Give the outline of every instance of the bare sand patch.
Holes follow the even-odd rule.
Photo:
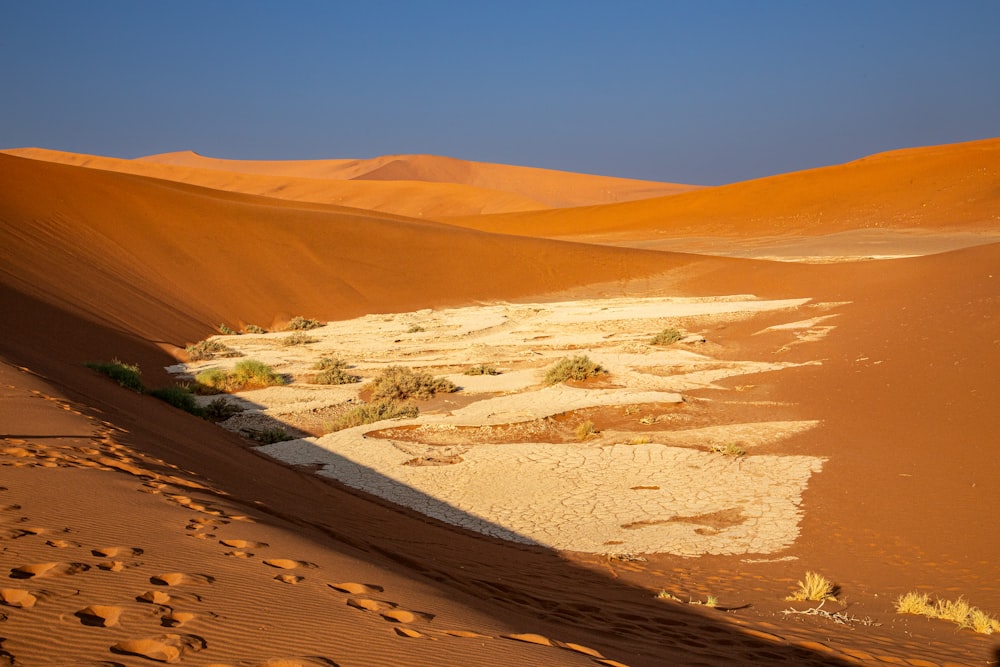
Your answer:
[[[457,526],[510,541],[590,553],[769,554],[790,547],[797,535],[802,491],[823,463],[821,458],[759,451],[816,425],[817,421],[770,420],[764,409],[758,422],[712,424],[710,414],[684,396],[694,389],[725,391],[720,380],[816,362],[799,362],[720,359],[710,330],[767,313],[780,320],[761,329],[781,338],[782,347],[815,339],[802,334],[834,326],[825,311],[836,305],[810,304],[807,298],[767,301],[744,295],[713,298],[620,298],[532,304],[500,304],[363,317],[311,330],[314,342],[292,348],[272,344],[278,333],[224,337],[227,345],[273,366],[293,380],[289,385],[244,392],[237,398],[249,410],[222,425],[237,431],[263,419],[295,428],[361,403],[361,384],[326,387],[307,383],[320,356],[339,357],[364,381],[390,365],[403,365],[446,377],[462,389],[421,405],[419,416],[333,431],[332,422],[316,436],[261,446],[264,453]],[[601,382],[544,384],[544,370],[562,357],[585,354],[611,371]],[[665,327],[677,328],[690,342],[658,347],[650,342]],[[230,359],[173,366],[170,371],[189,374],[208,367],[228,367]],[[464,375],[465,368],[488,364],[497,374]],[[575,425],[592,423],[583,437],[573,435]],[[731,443],[740,457],[718,453]]]

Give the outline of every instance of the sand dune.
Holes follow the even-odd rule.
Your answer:
[[[398,155],[359,160],[261,161],[226,160],[201,156],[189,151],[144,157],[138,160],[167,164],[202,167],[224,171],[317,178],[377,181],[418,181],[428,183],[450,183],[513,193],[542,203],[549,207],[579,206],[669,195],[692,190],[698,186],[627,179],[517,166],[459,160],[454,158],[424,155]]]
[[[815,236],[847,231],[903,229],[995,232],[1000,222],[1000,190],[995,186],[1000,179],[1000,138],[958,144],[908,149],[873,155],[854,162],[698,190],[667,197],[604,206],[526,213],[448,219],[452,223],[478,229],[531,236],[558,237],[617,234],[627,238],[657,239],[689,236],[746,238],[773,235]]]
[[[996,638],[892,611],[895,596],[914,589],[969,602],[1000,613],[996,531],[990,530],[1000,471],[995,445],[1000,289],[1000,244],[894,261],[808,265],[678,254],[500,235],[387,213],[263,197],[105,169],[0,154],[0,302],[8,316],[0,342],[0,553],[0,660],[16,664],[213,664],[586,665],[739,664],[982,664],[996,657]],[[565,552],[483,536],[260,456],[245,439],[148,396],[126,390],[81,364],[116,357],[141,364],[147,387],[167,386],[177,347],[204,338],[221,323],[279,325],[294,315],[343,320],[360,315],[383,331],[337,334],[330,348],[356,346],[371,368],[390,361],[446,367],[457,377],[471,347],[445,307],[472,306],[491,302],[471,317],[498,357],[519,366],[501,381],[530,388],[537,365],[566,349],[601,354],[624,380],[669,384],[682,399],[658,425],[665,447],[738,439],[751,452],[714,480],[749,487],[771,459],[820,458],[796,504],[798,531],[767,554],[704,549],[696,559],[665,553]],[[884,154],[846,165],[629,204],[480,220],[482,228],[543,234],[615,231],[646,240],[684,228],[743,239],[786,231],[817,236],[874,224],[916,227],[934,234],[994,227],[997,140]],[[652,325],[625,330],[622,306],[606,297],[687,298],[701,309],[751,300],[750,295],[788,305],[740,314],[703,313],[684,321],[713,353],[658,357],[636,338]],[[747,517],[731,508],[722,483],[706,499],[693,492],[684,531],[704,543]],[[823,604],[840,619],[804,613],[817,605],[784,600],[807,571],[820,571],[841,585],[843,602]],[[357,175],[461,177],[438,164],[391,160],[353,167]],[[469,389],[499,413],[542,409],[469,379]],[[459,422],[477,409],[458,391],[453,404],[425,407],[430,422]],[[681,476],[652,471],[627,489],[634,495],[666,490]],[[599,409],[628,388],[611,384],[584,392]],[[502,308],[549,323],[536,332],[519,320],[493,322]],[[405,441],[399,428],[371,437],[425,448],[451,443]],[[441,327],[407,337],[397,330],[412,319]],[[629,516],[627,530],[644,530],[665,518]],[[572,314],[549,321],[544,310],[558,298]],[[410,476],[462,469],[454,465],[408,469]],[[563,441],[564,458],[591,460]],[[584,513],[586,497],[565,506]],[[308,363],[293,348],[291,365]]]

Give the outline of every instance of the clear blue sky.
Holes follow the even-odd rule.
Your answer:
[[[521,1],[438,0],[383,1],[121,0],[0,0],[0,148],[30,146],[121,157],[188,149],[210,156],[249,159],[364,157],[397,153],[429,153],[469,159],[670,181],[715,184],[841,162],[888,149],[1000,136],[1000,0],[860,0]]]

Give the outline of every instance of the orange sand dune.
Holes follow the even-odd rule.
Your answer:
[[[220,170],[203,166],[189,166],[140,160],[136,161],[31,148],[0,151],[15,156],[176,181],[210,188],[296,201],[329,204],[394,213],[416,217],[427,217],[520,211],[549,208],[544,204],[515,193],[455,183],[400,181],[356,181],[325,177],[306,177],[293,175]]]
[[[245,161],[210,158],[188,151],[139,158],[138,160],[235,172],[316,178],[386,181],[414,181],[458,184],[513,193],[544,204],[548,207],[579,206],[624,201],[668,195],[694,190],[697,186],[636,180],[499,164],[469,161],[429,155],[398,155],[359,160],[261,161]]]
[[[698,190],[668,197],[594,207],[447,219],[451,223],[477,229],[532,236],[620,235],[659,238],[690,236],[716,236],[819,235],[851,230],[898,229],[995,231],[1000,224],[1000,138],[965,143],[901,150],[874,155],[849,163]]]

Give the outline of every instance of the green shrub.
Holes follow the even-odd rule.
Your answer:
[[[403,404],[391,399],[380,399],[356,407],[341,416],[332,426],[332,430],[336,431],[389,419],[416,417],[419,413],[418,407],[411,405]]]
[[[484,364],[479,364],[479,365],[471,367],[464,371],[463,374],[468,376],[485,375],[499,375],[501,372],[492,366]]]
[[[249,324],[244,327],[244,332],[252,334],[262,334],[267,333],[266,329],[257,325],[253,324]]]
[[[651,345],[667,346],[680,341],[683,337],[681,332],[674,328],[667,328],[659,332],[652,340]]]
[[[372,401],[383,399],[403,401],[411,399],[427,399],[438,393],[449,393],[457,391],[458,387],[445,378],[437,378],[426,372],[415,372],[408,368],[397,366],[386,367],[370,384]]]
[[[225,323],[219,325],[220,332],[224,335],[237,335],[240,333],[228,327]]]
[[[134,364],[127,364],[117,359],[115,359],[110,362],[88,362],[83,365],[101,373],[118,382],[120,386],[129,389],[138,393],[144,393],[145,389],[141,380],[141,371],[138,365]]]
[[[348,364],[339,358],[322,357],[312,368],[322,371],[312,378],[313,384],[330,385],[338,385],[360,382],[360,377],[347,372]]]
[[[294,439],[292,435],[288,434],[283,428],[277,427],[274,427],[261,430],[248,431],[251,439],[262,444],[273,444],[278,442],[282,442]]]
[[[285,378],[279,374],[275,373],[271,367],[259,361],[253,360],[244,360],[237,363],[232,370],[227,372],[220,369],[207,369],[195,375],[195,392],[203,394],[211,394],[259,388],[269,386],[286,384]]]
[[[321,322],[312,319],[308,319],[301,316],[296,316],[289,321],[285,328],[287,330],[293,331],[314,329],[323,326]]]
[[[579,355],[562,359],[549,369],[545,376],[545,383],[551,385],[572,379],[582,381],[595,376],[608,373],[605,369],[591,360],[586,356]]]
[[[235,403],[230,402],[222,397],[217,397],[210,402],[203,408],[204,416],[213,421],[224,421],[237,414],[244,412],[245,408]]]
[[[182,386],[173,386],[171,387],[161,388],[150,391],[151,395],[177,408],[197,416],[204,416],[204,411],[197,403],[195,396],[189,388]]]
[[[216,358],[227,358],[243,356],[241,353],[233,349],[218,341],[208,339],[189,346],[185,349],[192,361],[210,360]]]
[[[279,343],[283,346],[292,346],[303,345],[317,342],[317,339],[301,331],[297,331],[279,340]]]

